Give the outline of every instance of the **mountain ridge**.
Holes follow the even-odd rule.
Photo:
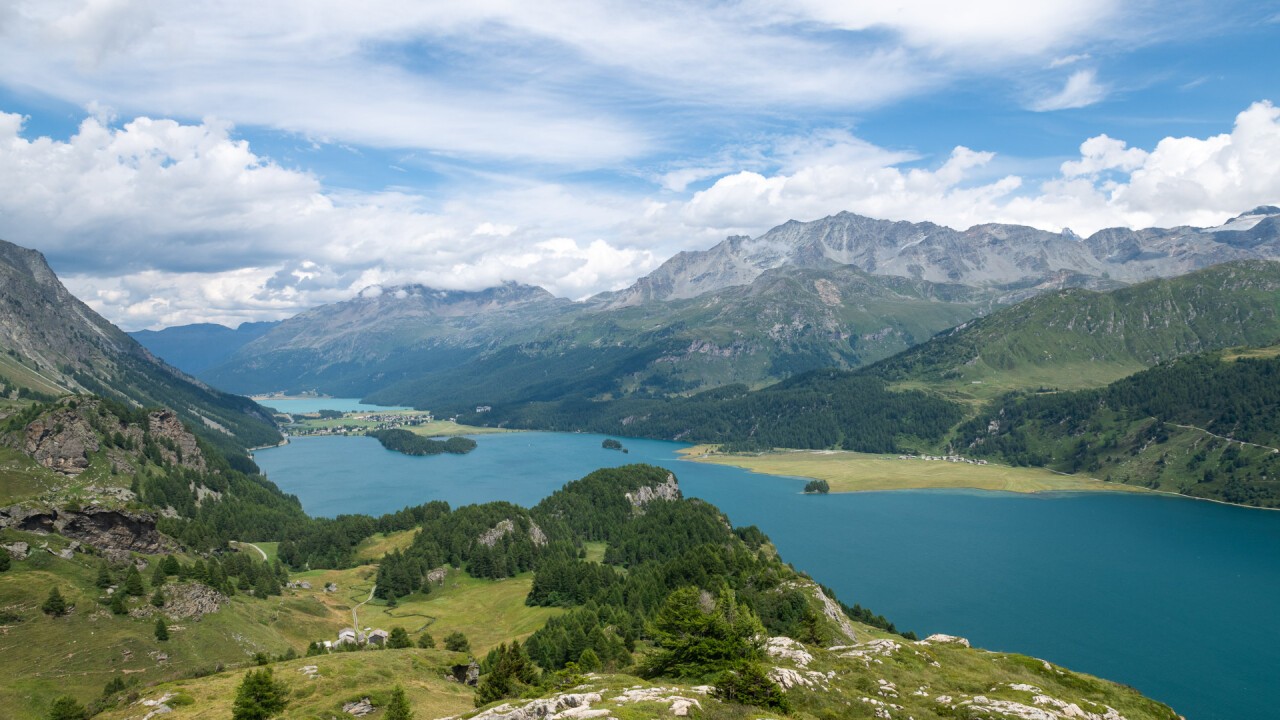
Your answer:
[[[279,436],[268,412],[246,398],[226,394],[170,366],[71,294],[37,251],[0,241],[0,339],[7,351],[0,363],[0,376],[7,386],[23,387],[46,397],[72,392],[98,394],[139,406],[169,406],[210,441],[238,452],[249,446],[279,442]]]

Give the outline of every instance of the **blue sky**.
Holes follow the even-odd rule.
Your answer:
[[[843,209],[896,220],[930,220],[958,227],[995,220],[1089,233],[1111,225],[1212,225],[1258,204],[1280,202],[1280,102],[1280,2],[1001,1],[852,3],[829,0],[637,3],[597,1],[350,4],[323,0],[164,3],[159,0],[15,0],[0,8],[0,238],[42,250],[76,293],[127,330],[206,320],[228,323],[288,316],[315,304],[345,299],[367,285],[418,282],[449,288],[477,288],[507,280],[535,283],[572,298],[624,286],[680,250],[703,249],[732,233],[758,234],[787,219],[811,220]]]

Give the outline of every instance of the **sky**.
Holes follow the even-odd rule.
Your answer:
[[[932,221],[959,229],[992,221],[1089,234],[1105,227],[1212,226],[1259,205],[1280,203],[1280,2],[1119,2],[1111,0],[852,2],[846,0],[626,2],[607,0],[334,2],[330,0],[0,0],[0,238],[42,251],[72,291],[125,330],[286,318],[314,305],[347,299],[367,286],[418,283],[447,289],[478,289],[509,281],[531,283],[572,299],[627,286],[679,251],[706,249],[731,234],[758,235],[790,219],[809,221],[845,210],[889,220]]]

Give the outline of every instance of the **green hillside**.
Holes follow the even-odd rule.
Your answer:
[[[339,717],[345,704],[368,698],[378,712],[387,712],[397,685],[404,689],[410,708],[421,718],[464,715],[476,705],[484,718],[527,705],[533,718],[576,707],[581,711],[602,710],[621,720],[669,716],[681,706],[704,718],[877,718],[889,714],[925,718],[982,717],[1000,713],[1055,712],[1044,717],[1123,717],[1133,720],[1174,720],[1174,712],[1130,689],[1023,656],[972,650],[964,640],[943,635],[918,640],[864,609],[839,605],[818,585],[783,562],[765,536],[754,528],[731,529],[718,510],[700,501],[681,499],[676,479],[660,467],[632,466],[598,471],[567,485],[528,512],[502,502],[450,512],[441,507],[421,516],[420,528],[407,547],[398,541],[377,568],[379,587],[401,575],[412,587],[402,598],[377,600],[359,609],[362,624],[401,624],[415,641],[424,629],[440,644],[450,631],[464,629],[481,674],[476,689],[445,679],[466,669],[467,651],[412,648],[326,653],[268,664],[286,699],[285,717]],[[110,695],[102,717],[123,720],[165,703],[174,718],[226,717],[246,666],[201,677],[188,677]],[[491,572],[532,552],[533,574],[481,581],[451,570],[441,586],[422,571],[453,551],[463,552],[468,574]],[[350,581],[354,570],[299,574],[294,577],[342,582],[342,590],[321,601],[331,608],[338,594],[353,602],[364,588]],[[506,514],[502,538],[470,532]],[[515,612],[513,591],[524,594],[525,613]],[[588,543],[604,555],[585,558]],[[524,641],[530,617],[539,623]],[[484,635],[467,617],[487,625]],[[485,596],[503,598],[497,608]]]
[[[1259,350],[1205,353],[1175,360],[1094,390],[1007,396],[956,430],[956,442],[966,453],[998,457],[1017,464],[1042,466],[1194,496],[1265,507],[1280,507],[1280,348],[1272,347]]]
[[[868,373],[907,387],[928,387],[962,398],[989,399],[1014,389],[1097,387],[1148,367],[1187,354],[1242,345],[1268,345],[1280,338],[1280,262],[1251,261],[1223,264],[1176,278],[1156,280],[1108,292],[1069,290],[1045,294],[965,324],[867,369]]]

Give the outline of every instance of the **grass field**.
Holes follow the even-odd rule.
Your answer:
[[[471,578],[461,571],[450,571],[444,585],[435,587],[430,594],[415,594],[399,599],[396,607],[390,609],[383,600],[375,599],[358,607],[358,617],[360,626],[388,629],[400,625],[416,637],[421,631],[429,631],[438,641],[452,631],[460,631],[468,637],[474,652],[481,654],[502,641],[526,637],[545,624],[547,619],[562,612],[559,608],[526,607],[524,600],[532,585],[532,573],[497,581]],[[376,577],[376,566],[366,565],[344,570],[324,570],[293,574],[291,579],[309,581],[314,589],[294,591],[298,597],[313,600],[323,606],[333,632],[314,639],[335,639],[339,628],[351,625],[351,609],[368,598]],[[338,593],[323,593],[324,583],[337,583]]]
[[[284,682],[288,689],[287,718],[352,717],[341,712],[343,703],[367,697],[378,707],[385,707],[396,684],[402,686],[417,717],[425,720],[459,714],[473,710],[473,690],[458,683],[444,680],[445,669],[456,658],[453,654],[438,650],[405,650],[340,653],[271,664],[274,678]],[[148,689],[140,696],[144,699],[158,699],[167,694],[181,699],[169,703],[173,711],[162,716],[168,720],[229,718],[237,687],[244,677],[245,670],[234,670],[199,679],[182,680]],[[132,704],[96,716],[102,720],[122,720],[142,717],[148,708]],[[302,668],[314,665],[314,673],[304,674]]]
[[[357,559],[369,562],[377,562],[385,555],[394,550],[404,550],[410,546],[417,533],[416,529],[387,534],[383,533],[378,533],[362,541],[355,550],[355,555]]]
[[[903,460],[897,456],[828,451],[784,451],[754,455],[713,453],[708,446],[697,446],[681,451],[688,460],[738,467],[764,474],[821,479],[829,483],[832,492],[878,491],[912,489],[972,489],[1027,493],[1066,491],[1141,491],[1142,488],[1072,475],[1061,475],[1041,468],[1017,468],[993,464],[981,465],[909,459]]]

